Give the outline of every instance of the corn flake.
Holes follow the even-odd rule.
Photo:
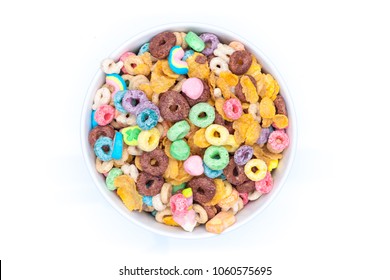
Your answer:
[[[289,122],[288,119],[288,117],[282,114],[276,114],[273,119],[273,125],[279,129],[283,129],[287,127]]]
[[[196,58],[199,56],[203,56],[205,55],[196,52],[186,60],[189,69],[188,72],[188,76],[191,77],[196,77],[200,79],[205,80],[210,76],[210,69],[208,63],[201,64],[196,62]]]
[[[273,118],[275,115],[276,111],[275,106],[272,100],[268,97],[264,97],[260,102],[260,116],[263,118]]]
[[[193,138],[194,139],[194,143],[197,147],[202,148],[206,148],[210,146],[210,142],[209,144],[207,140],[206,141],[205,134],[206,128],[202,128],[198,130],[197,130],[194,135]]]
[[[239,119],[233,122],[234,136],[235,139],[238,144],[245,142],[246,145],[252,145],[256,142],[259,137],[261,132],[261,128],[259,123],[255,120],[251,114],[243,114]]]
[[[130,176],[126,175],[121,175],[117,177],[116,177],[114,181],[114,184],[117,188],[117,193],[125,205],[130,211],[137,210],[142,211],[142,196],[138,193],[136,189],[136,185],[134,181]]]
[[[259,98],[256,87],[255,86],[252,82],[248,76],[245,75],[241,77],[240,82],[240,83],[242,87],[242,91],[245,96],[246,100],[250,102],[251,103],[255,103],[257,102]]]

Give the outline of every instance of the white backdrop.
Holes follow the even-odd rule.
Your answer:
[[[388,9],[379,1],[325,1],[321,3],[312,1],[262,1],[256,6],[248,1],[238,1],[230,5],[228,1],[148,1],[99,1],[89,4],[79,1],[68,4],[39,1],[24,1],[0,4],[1,42],[0,46],[1,102],[0,114],[3,130],[1,134],[0,240],[3,279],[125,279],[117,274],[123,266],[202,268],[217,266],[272,266],[274,272],[270,279],[328,279],[332,278],[389,279],[390,273],[387,267],[390,259],[389,198],[388,160],[389,156],[388,110],[390,50]],[[88,174],[81,155],[79,128],[82,103],[89,84],[103,59],[134,34],[159,24],[182,21],[203,22],[221,26],[240,34],[260,47],[281,71],[292,93],[298,117],[298,148],[295,163],[284,189],[273,203],[252,222],[231,233],[204,240],[179,240],[157,236],[129,223],[103,199]]]

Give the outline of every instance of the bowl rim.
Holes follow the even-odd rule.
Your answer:
[[[295,157],[297,145],[297,119],[291,94],[282,75],[265,53],[256,45],[239,35],[220,26],[209,24],[194,22],[173,22],[145,29],[125,41],[111,53],[108,57],[118,57],[118,54],[129,45],[133,44],[142,38],[148,35],[152,36],[166,30],[190,30],[199,29],[222,36],[227,36],[235,38],[246,46],[255,51],[257,59],[261,61],[262,65],[266,64],[269,72],[277,81],[281,89],[283,89],[283,98],[285,99],[288,110],[289,122],[293,124],[289,129],[290,144],[288,149],[289,151],[289,158],[284,171],[279,180],[278,188],[273,190],[270,194],[271,198],[262,203],[260,207],[251,213],[243,220],[238,221],[232,226],[226,229],[222,234],[225,234],[233,231],[252,220],[266,209],[276,199],[284,185],[290,173]],[[99,68],[90,83],[84,99],[81,115],[80,130],[82,153],[84,161],[87,167],[88,171],[100,193],[102,194],[106,201],[124,217],[128,220],[140,227],[151,232],[164,236],[183,239],[197,239],[220,236],[206,231],[193,233],[179,231],[177,232],[164,231],[148,225],[124,212],[109,196],[100,186],[102,182],[100,182],[95,174],[96,172],[95,165],[90,162],[87,153],[87,149],[90,149],[88,141],[88,132],[84,129],[88,116],[90,116],[91,105],[89,101],[94,87],[100,79],[103,72]]]

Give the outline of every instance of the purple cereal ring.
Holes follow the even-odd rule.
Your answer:
[[[199,36],[204,42],[206,46],[202,52],[204,55],[208,56],[212,54],[213,52],[217,47],[220,42],[218,38],[215,34],[209,33],[204,33]]]
[[[268,127],[270,128],[263,128],[261,129],[261,133],[259,138],[256,143],[260,145],[265,144],[268,140],[268,138],[270,134],[273,130],[272,127]]]
[[[122,107],[128,112],[135,115],[140,111],[140,107],[143,102],[148,100],[144,92],[139,90],[128,90],[126,94],[124,96],[122,100]]]
[[[234,158],[235,163],[240,166],[244,165],[252,158],[253,154],[253,149],[252,147],[247,145],[244,145],[240,147],[235,151]]]

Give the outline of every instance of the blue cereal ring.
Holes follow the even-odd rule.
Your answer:
[[[143,130],[149,130],[156,126],[158,122],[158,115],[155,110],[148,108],[146,108],[137,115],[136,121],[138,126]]]
[[[98,126],[98,124],[95,119],[95,114],[96,110],[92,110],[91,115],[91,129],[92,129]]]
[[[124,91],[119,91],[115,94],[113,99],[114,103],[115,109],[122,113],[127,114],[127,112],[122,105],[122,100],[124,96],[127,92],[127,90],[122,90]]]
[[[145,43],[141,46],[139,50],[138,55],[140,55],[146,52],[149,52],[149,47],[150,43],[148,42],[146,43]]]
[[[185,61],[194,54],[194,51],[192,50],[187,50],[187,52],[186,50],[182,59],[184,61]]]
[[[223,175],[223,170],[213,170],[208,167],[204,162],[203,164],[204,170],[204,174],[208,177],[213,179],[218,177],[222,175]]]
[[[152,202],[152,196],[143,196],[142,199],[143,203],[147,205],[147,206],[151,206],[153,205]]]
[[[113,141],[111,138],[107,137],[101,137],[95,142],[94,146],[94,150],[95,154],[100,160],[105,161],[109,161],[112,159],[113,145]],[[108,151],[106,152],[104,148],[103,150],[104,147],[108,147]]]
[[[116,160],[120,160],[122,158],[123,146],[123,136],[121,132],[116,131],[114,141],[113,147],[112,158]]]

